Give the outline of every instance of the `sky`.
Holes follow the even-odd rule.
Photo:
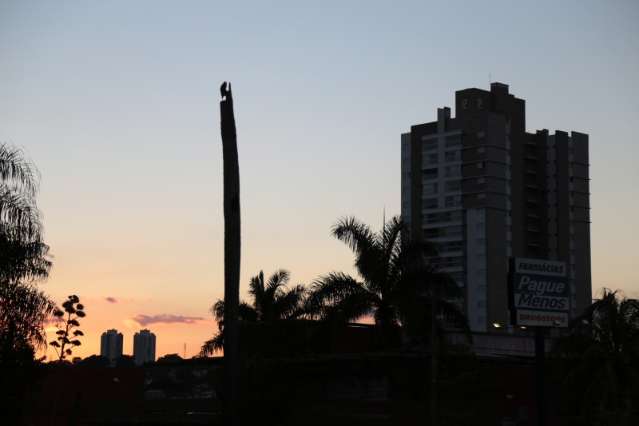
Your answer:
[[[639,234],[638,145],[636,128],[639,106],[639,4],[633,0],[598,1],[338,2],[171,2],[151,1],[67,2],[0,0],[0,141],[21,147],[41,172],[40,208],[54,263],[49,279],[39,286],[60,303],[70,294],[78,294],[86,307],[83,344],[74,355],[87,356],[99,352],[100,333],[112,327],[124,333],[124,353],[132,353],[133,332],[147,327],[157,335],[157,356],[173,352],[193,356],[217,328],[208,309],[223,293],[222,153],[219,132],[219,84],[227,79],[233,82],[241,178],[242,238],[242,294],[245,299],[248,280],[262,269],[268,274],[281,267],[291,271],[293,283],[308,283],[331,270],[353,272],[353,257],[344,245],[330,236],[330,226],[340,217],[351,214],[379,229],[385,210],[387,217],[400,212],[400,135],[414,124],[436,120],[436,107],[453,106],[454,91],[469,87],[488,88],[490,80],[509,84],[511,93],[526,100],[528,132],[543,128],[585,132],[590,135],[593,289],[609,287],[639,298],[636,239]]]

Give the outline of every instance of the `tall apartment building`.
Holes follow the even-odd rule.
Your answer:
[[[115,329],[111,329],[101,334],[100,355],[106,358],[113,364],[115,360],[121,357],[123,352],[123,335]]]
[[[142,365],[148,362],[155,362],[156,336],[147,329],[144,329],[134,335],[133,344],[134,360],[136,365]]]
[[[508,85],[493,82],[489,91],[471,88],[455,92],[456,117],[451,117],[450,108],[437,109],[437,121],[411,126],[410,132],[401,135],[401,181],[402,217],[409,227],[410,237],[435,242],[439,250],[438,262],[441,269],[450,273],[464,290],[465,298],[458,302],[465,308],[472,331],[491,331],[493,324],[509,324],[507,277],[509,257],[525,257],[564,261],[568,266],[571,288],[571,312],[573,316],[591,303],[590,227],[588,134],[558,131],[551,135],[546,129],[530,133],[525,130],[525,101],[510,94]]]

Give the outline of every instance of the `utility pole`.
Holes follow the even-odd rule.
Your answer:
[[[545,371],[544,365],[545,361],[545,328],[539,326],[535,328],[535,354],[536,386],[537,412],[538,426],[545,426],[545,385],[544,381]]]

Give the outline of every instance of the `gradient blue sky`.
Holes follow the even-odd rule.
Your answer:
[[[241,168],[243,244],[242,283],[262,268],[268,273],[279,267],[291,269],[294,281],[307,283],[330,270],[353,270],[349,250],[329,236],[329,227],[338,217],[350,213],[377,227],[381,225],[383,211],[397,215],[400,205],[400,135],[412,124],[434,120],[436,107],[453,105],[454,91],[468,87],[488,88],[489,78],[509,84],[512,93],[527,100],[527,127],[583,131],[591,137],[593,287],[623,288],[630,295],[639,296],[636,242],[639,229],[637,119],[639,115],[639,5],[637,1],[328,2],[43,2],[2,0],[0,4],[0,141],[21,146],[43,174],[39,201],[56,266],[44,288],[58,300],[73,292],[87,300],[89,336],[83,356],[97,351],[98,333],[110,326],[125,331],[125,352],[130,352],[130,334],[140,326],[132,319],[137,315],[179,315],[193,318],[190,324],[159,322],[147,325],[158,333],[158,352],[193,352],[214,327],[207,309],[222,292],[222,170],[218,107],[220,81],[231,79],[234,88]]]

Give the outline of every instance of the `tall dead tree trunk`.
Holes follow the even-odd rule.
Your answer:
[[[233,107],[233,102],[230,83],[224,82],[220,89],[222,98],[220,102],[221,120],[221,131],[223,150],[224,214],[224,301],[225,305],[224,316],[224,380],[225,390],[223,410],[224,425],[238,425],[239,365],[239,330],[238,317],[240,266],[241,245],[240,218],[239,167],[235,121]]]

